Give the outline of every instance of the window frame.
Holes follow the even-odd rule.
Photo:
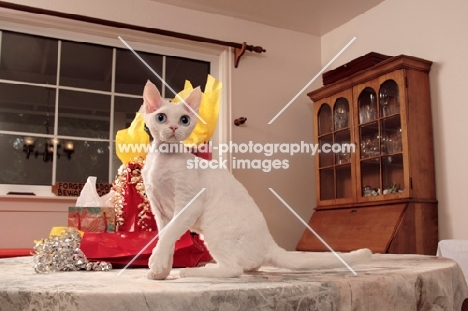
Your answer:
[[[20,12],[12,14],[10,10],[0,8],[0,21],[2,21],[2,30],[11,31],[69,41],[83,42],[102,45],[114,48],[126,48],[118,37],[124,39],[134,50],[151,53],[188,58],[209,62],[212,76],[223,82],[223,88],[221,94],[218,125],[212,140],[214,145],[228,142],[231,137],[231,126],[229,121],[231,117],[230,92],[231,70],[233,66],[232,48],[215,46],[204,43],[190,42],[185,40],[165,37],[127,29],[119,29],[49,16]],[[5,195],[9,192],[32,192],[37,196],[44,197],[54,197],[50,186],[10,184],[0,184],[0,196]],[[216,147],[213,151],[213,159],[226,160],[230,164],[230,154],[219,155]],[[111,168],[115,145],[115,137],[111,137],[112,144],[110,150],[108,164]],[[114,97],[120,95],[111,90],[112,102],[110,120],[113,124]],[[109,171],[109,181],[112,181],[116,172]],[[55,181],[56,171],[54,167],[53,176],[53,184]],[[23,134],[15,131],[14,136]],[[112,50],[115,58],[115,49]],[[21,84],[30,84],[21,82]]]

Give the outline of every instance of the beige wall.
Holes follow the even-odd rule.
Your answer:
[[[437,196],[439,201],[439,239],[466,239],[468,235],[468,227],[466,221],[468,214],[466,195],[467,191],[464,187],[468,185],[465,175],[468,171],[468,145],[468,133],[466,129],[468,110],[466,100],[468,64],[468,43],[466,39],[468,2],[464,0],[443,1],[433,0],[386,0],[378,6],[322,37],[322,63],[326,63],[336,52],[353,37],[358,38],[338,62],[342,63],[372,51],[390,55],[406,54],[421,57],[434,62],[430,76],[433,118],[436,167]]]
[[[151,1],[125,0],[110,0],[96,1],[92,0],[70,1],[35,0],[16,0],[11,2],[69,13],[74,13],[149,27],[159,28],[229,41],[245,42],[260,45],[267,49],[267,53],[260,55],[248,53],[241,59],[239,68],[232,70],[231,85],[232,115],[233,119],[242,116],[249,118],[245,126],[232,128],[232,140],[239,143],[251,141],[259,143],[312,141],[311,115],[307,105],[308,99],[304,93],[271,125],[266,125],[280,110],[320,69],[320,38],[295,32],[269,27],[254,23],[226,17],[181,9]],[[268,187],[275,189],[304,219],[308,220],[315,202],[313,158],[307,155],[301,155],[288,158],[290,163],[289,169],[265,173],[260,170],[237,170],[233,173],[248,189],[266,216],[271,231],[280,245],[288,249],[294,249],[304,229],[300,222],[269,192]],[[0,210],[5,207],[6,202],[0,198]],[[256,159],[260,156],[245,156]],[[286,157],[278,156],[280,160]]]
[[[0,249],[5,248],[32,248],[34,245],[33,240],[39,240],[48,236],[52,227],[67,226],[68,206],[74,206],[75,199],[63,198],[46,198],[9,196],[0,198]]]

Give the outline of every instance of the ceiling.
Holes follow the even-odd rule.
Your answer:
[[[275,27],[287,29],[310,34],[320,36],[344,24],[359,15],[376,6],[385,0],[271,0],[165,0],[151,0],[158,2],[214,14],[224,15],[255,22]]]

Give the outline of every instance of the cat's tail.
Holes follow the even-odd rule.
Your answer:
[[[364,264],[370,261],[372,253],[369,249],[361,249],[347,253],[317,252],[289,252],[276,245],[273,245],[269,253],[268,264],[278,267],[298,270],[303,269],[324,269],[344,267],[346,266],[344,265],[337,256],[338,256],[350,266],[360,264]]]

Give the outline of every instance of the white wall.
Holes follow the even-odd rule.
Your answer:
[[[468,148],[466,144],[468,140],[468,132],[466,128],[468,112],[466,100],[468,64],[468,41],[466,41],[468,1],[462,0],[441,1],[437,0],[387,0],[376,7],[322,37],[322,63],[324,64],[353,37],[358,38],[338,61],[337,65],[372,51],[390,55],[407,54],[427,59],[434,62],[430,75],[435,149],[437,195],[439,202],[439,239],[466,239],[468,235],[468,227],[466,221],[468,214],[466,195],[468,183],[465,175],[468,171]]]
[[[266,125],[280,110],[320,69],[320,38],[295,32],[279,29],[237,19],[177,8],[151,1],[135,0],[108,0],[96,1],[92,0],[70,1],[36,0],[15,0],[10,2],[64,12],[84,15],[138,25],[163,29],[229,41],[244,42],[260,45],[267,49],[266,54],[260,55],[247,52],[240,62],[239,68],[232,70],[231,88],[232,110],[233,119],[243,116],[249,119],[244,127],[234,127],[232,131],[232,140],[238,143],[251,141],[259,143],[312,141],[312,118],[308,106],[309,100],[304,93],[271,125]],[[235,176],[246,186],[266,216],[271,231],[278,243],[288,249],[294,249],[302,233],[304,228],[294,217],[269,191],[269,187],[274,188],[304,219],[308,220],[315,205],[313,158],[307,155],[289,157],[289,169],[265,173],[260,170],[240,170],[234,171]],[[251,158],[261,158],[255,155],[247,155]],[[285,158],[278,155],[279,160]]]

